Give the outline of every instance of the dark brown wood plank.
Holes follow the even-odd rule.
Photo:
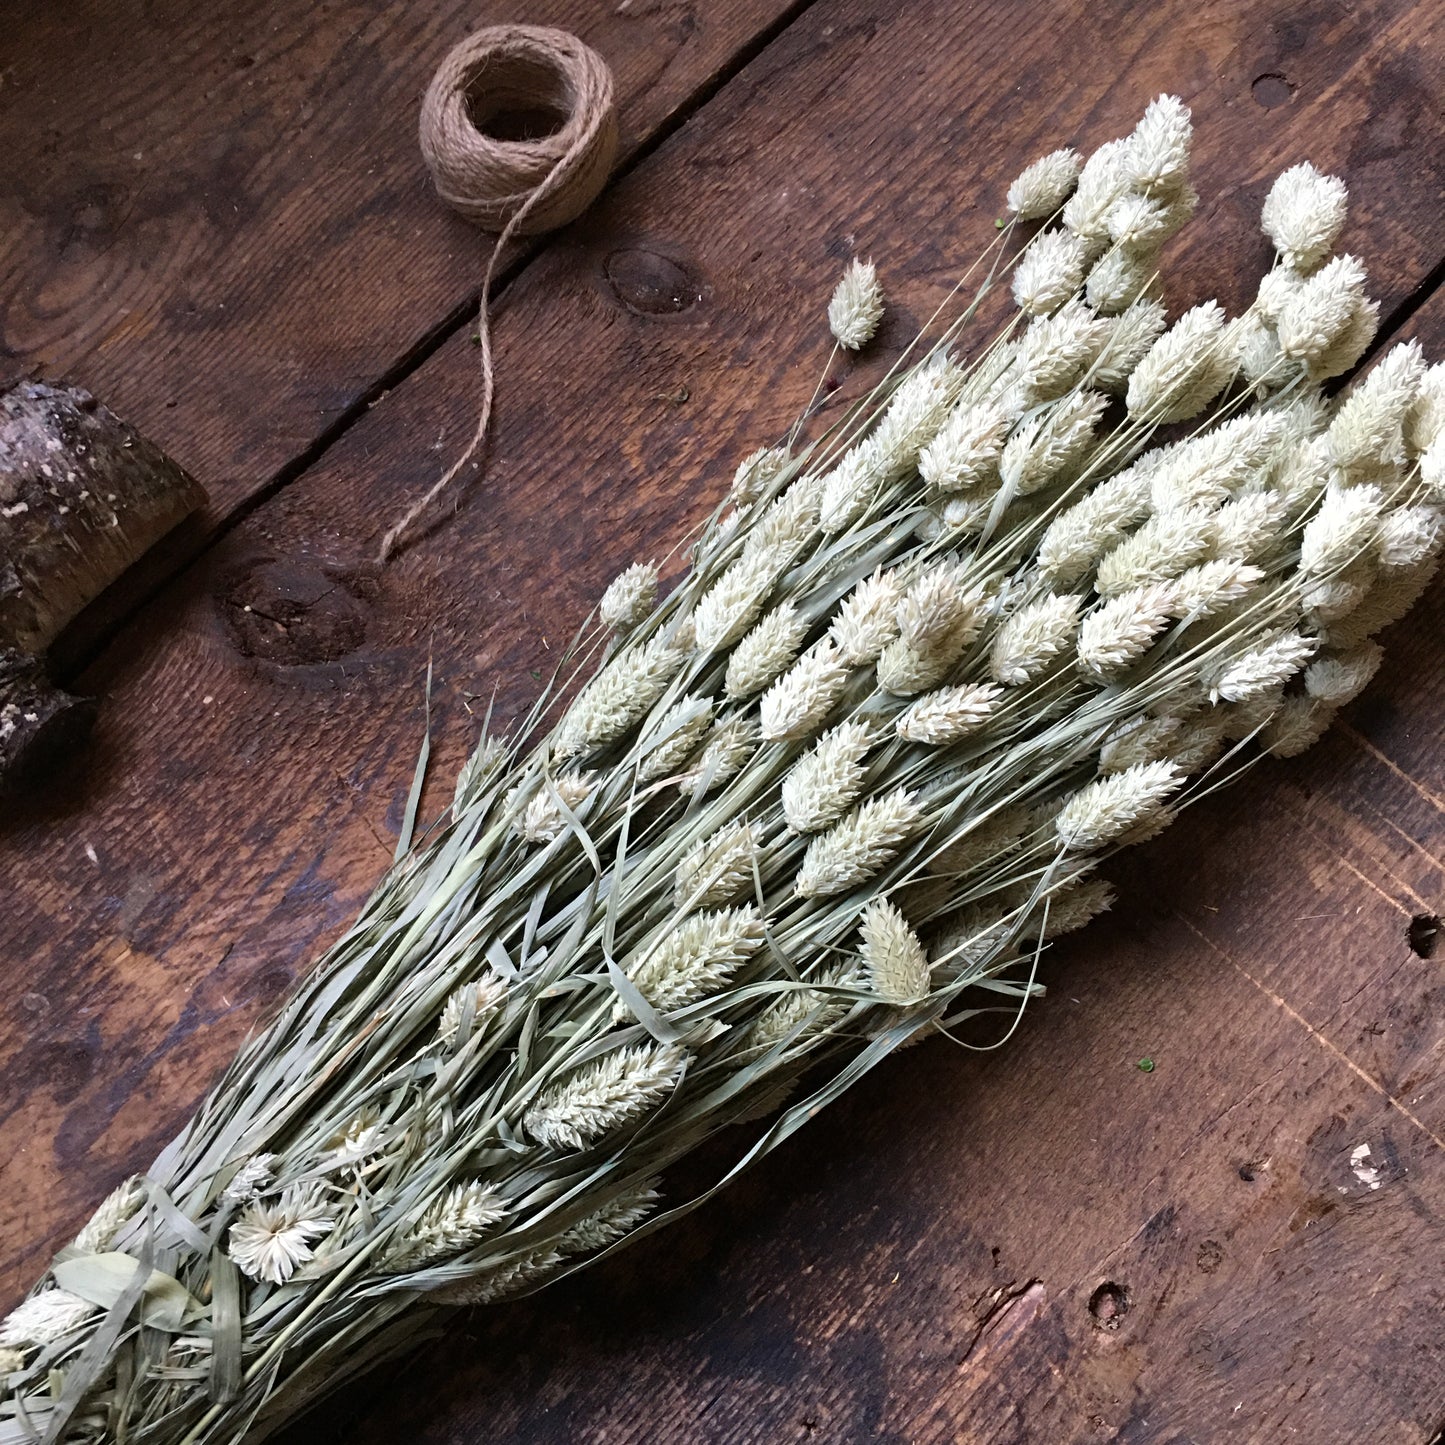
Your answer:
[[[1153,90],[1177,86],[1196,108],[1205,215],[1170,260],[1174,303],[1220,288],[1236,301],[1266,251],[1254,221],[1268,175],[1302,154],[1348,175],[1357,198],[1351,233],[1391,302],[1407,296],[1445,252],[1437,75],[1445,21],[1432,6],[1060,7],[913,5],[904,16],[862,0],[821,0],[510,294],[499,324],[503,389],[491,468],[457,516],[375,585],[355,571],[391,510],[436,475],[434,444],[466,434],[473,359],[460,340],[389,397],[310,474],[260,511],[121,636],[89,679],[110,694],[91,775],[12,832],[18,917],[6,944],[5,1054],[4,1276],[13,1294],[95,1196],[166,1138],[252,1019],[351,911],[390,853],[420,729],[424,658],[436,658],[439,770],[461,758],[469,697],[499,683],[502,713],[515,712],[602,582],[623,562],[663,549],[716,498],[737,455],[778,431],[811,391],[810,358],[824,355],[819,303],[853,244],[880,260],[902,312],[920,316],[990,228],[1007,177],[1043,145],[1115,135]],[[1126,871],[1121,907],[1053,965],[1051,996],[1004,1052],[975,1059],[935,1043],[903,1056],[702,1216],[595,1274],[492,1316],[477,1315],[367,1398],[364,1425],[335,1405],[311,1431],[378,1442],[404,1429],[436,1440],[749,1441],[1426,1440],[1445,1417],[1435,1272],[1445,1187],[1440,965],[1409,953],[1404,928],[1420,900],[1441,907],[1440,588],[1394,641],[1376,690],[1321,749],[1204,805]],[[677,315],[638,314],[607,285],[608,258],[696,277],[702,300]],[[1278,72],[1295,84],[1292,103],[1265,109],[1253,82]],[[1115,1330],[1088,1306],[1108,1282],[1128,1295]],[[1348,1166],[1361,1141],[1385,1167],[1373,1191]],[[280,596],[315,600],[285,629],[264,625]],[[1130,83],[1107,88],[1076,59],[1094,50]],[[1416,318],[1427,346],[1445,352],[1445,308]]]
[[[580,6],[573,0],[509,0],[481,8],[455,0],[420,5],[353,0],[289,7],[244,0],[198,6],[187,0],[121,0],[68,7],[16,6],[6,17],[0,98],[0,272],[0,367],[63,375],[88,387],[201,478],[211,494],[213,516],[224,517],[323,434],[479,285],[484,239],[434,197],[415,141],[420,95],[447,49],[473,29],[509,20],[572,27],[615,68],[624,164],[694,102],[798,0],[733,0]]]

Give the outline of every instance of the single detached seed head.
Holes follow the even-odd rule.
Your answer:
[[[875,334],[884,312],[883,294],[873,262],[854,259],[850,262],[838,284],[829,303],[828,314],[830,329],[840,345],[849,350],[860,350]]]

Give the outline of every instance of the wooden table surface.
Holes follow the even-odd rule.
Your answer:
[[[1173,89],[1195,110],[1201,214],[1166,257],[1172,307],[1215,294],[1237,307],[1269,257],[1257,210],[1272,174],[1301,157],[1347,177],[1354,202],[1345,244],[1368,261],[1389,339],[1411,335],[1445,356],[1445,11],[1436,0],[979,0],[514,0],[483,10],[457,0],[340,0],[286,8],[250,0],[79,0],[0,11],[0,331],[6,366],[87,384],[201,478],[214,501],[135,582],[86,618],[66,657],[73,683],[105,699],[89,757],[43,801],[9,806],[0,831],[0,1306],[14,1301],[101,1195],[170,1138],[254,1021],[352,914],[392,853],[422,727],[424,668],[432,660],[437,807],[494,685],[504,718],[528,703],[547,659],[620,565],[660,551],[711,507],[740,455],[777,434],[806,400],[823,353],[820,307],[847,255],[873,255],[896,307],[872,364],[887,360],[990,234],[1009,177],[1042,149],[1120,135],[1152,94]],[[1320,747],[1214,798],[1120,869],[1117,910],[1050,957],[1048,996],[1005,1050],[977,1056],[934,1041],[883,1068],[715,1204],[633,1252],[530,1301],[459,1316],[452,1336],[326,1406],[289,1438],[372,1442],[999,1442],[1434,1442],[1445,1423],[1445,949],[1425,957],[1426,919],[1445,908],[1445,586],[1437,584],[1390,642],[1379,679]],[[569,25],[616,69],[625,137],[613,185],[583,220],[511,261],[498,307],[500,402],[487,472],[439,529],[380,576],[365,564],[386,525],[459,449],[475,416],[475,353],[468,336],[482,241],[431,196],[414,140],[418,95],[449,44],[499,18]],[[1378,1179],[1351,1168],[1364,1143]]]

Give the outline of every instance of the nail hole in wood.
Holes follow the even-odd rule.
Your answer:
[[[1262,108],[1273,109],[1288,104],[1293,98],[1294,88],[1282,73],[1268,72],[1258,76],[1252,84],[1252,96]]]
[[[1412,917],[1407,929],[1407,939],[1412,952],[1422,959],[1429,959],[1433,957],[1442,929],[1442,920],[1440,915],[1432,913],[1421,913]]]
[[[1088,1307],[1097,1327],[1110,1330],[1118,1330],[1120,1320],[1130,1307],[1127,1288],[1112,1281],[1105,1281],[1095,1290],[1089,1300]]]

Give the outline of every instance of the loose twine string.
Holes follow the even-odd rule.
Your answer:
[[[449,51],[431,82],[421,106],[419,140],[438,195],[463,217],[496,234],[482,278],[478,317],[481,395],[477,428],[463,453],[382,537],[377,560],[383,566],[419,534],[422,519],[481,447],[489,428],[494,394],[494,367],[490,331],[489,291],[499,259],[512,236],[544,234],[576,218],[599,194],[609,175],[619,141],[611,71],[602,57],[569,32],[545,27],[500,25],[476,32]],[[503,140],[485,133],[485,127],[507,112],[537,112],[564,118],[557,131],[537,139]]]

